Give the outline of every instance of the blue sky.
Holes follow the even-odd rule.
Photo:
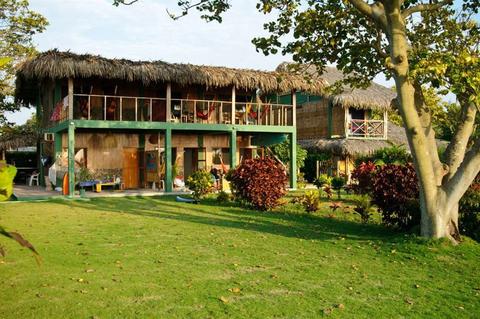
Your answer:
[[[34,37],[34,41],[40,51],[56,48],[63,50],[70,50],[77,53],[89,53],[98,54],[108,57],[117,57],[138,60],[163,60],[169,62],[185,62],[189,63],[269,70],[273,70],[281,62],[290,59],[281,55],[267,56],[257,52],[251,42],[253,37],[265,34],[262,25],[270,18],[258,12],[255,7],[257,0],[244,0],[232,1],[232,9],[225,13],[223,24],[203,22],[195,12],[174,22],[168,15],[166,9],[178,13],[177,0],[142,0],[131,6],[114,7],[111,0],[30,0],[30,7],[45,16],[50,23],[45,32]],[[20,124],[26,121],[33,111],[28,109],[9,115],[9,119]],[[378,82],[386,84],[380,76]]]

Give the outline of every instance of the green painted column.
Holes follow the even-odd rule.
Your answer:
[[[295,189],[297,188],[297,164],[296,160],[297,154],[297,148],[296,133],[294,130],[294,132],[290,134],[290,161],[289,170],[290,180],[290,188]]]
[[[70,122],[68,126],[68,177],[69,193],[69,197],[73,199],[75,187],[75,158],[74,160],[75,152],[75,127],[73,122]]]
[[[172,131],[169,127],[165,132],[165,191],[168,192],[172,192],[173,190],[172,169],[172,140],[171,142],[172,136]]]
[[[61,132],[57,132],[55,133],[54,134],[54,156],[53,160],[54,162],[61,156],[62,150],[62,134]]]
[[[237,133],[235,129],[231,129],[229,138],[230,137],[229,141],[230,147],[230,167],[231,169],[236,167],[237,165],[236,161],[237,145]]]
[[[44,154],[43,133],[37,141],[37,148],[38,146],[37,155],[38,166],[39,178],[39,185],[43,186],[47,186],[45,184],[45,168],[41,160]],[[36,107],[37,113],[36,117],[37,119],[37,123],[42,123],[41,100],[40,91],[38,91],[38,93],[36,97]]]

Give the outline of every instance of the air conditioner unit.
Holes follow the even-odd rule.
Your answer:
[[[50,142],[54,141],[54,134],[52,133],[44,133],[44,140]]]

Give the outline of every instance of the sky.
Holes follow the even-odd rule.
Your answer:
[[[258,12],[255,7],[258,0],[232,1],[232,9],[225,13],[223,23],[211,22],[207,23],[199,18],[199,14],[195,10],[190,14],[174,22],[168,15],[167,10],[178,13],[177,0],[141,0],[133,5],[114,7],[111,0],[30,0],[31,9],[45,16],[50,24],[43,33],[34,36],[34,42],[40,51],[56,48],[60,50],[70,50],[76,53],[90,53],[112,58],[124,58],[136,60],[162,60],[168,62],[187,63],[267,70],[274,70],[278,64],[291,58],[280,55],[266,56],[256,51],[251,41],[254,37],[264,35],[263,24],[271,18]],[[33,109],[24,109],[8,116],[9,120],[21,125],[32,115]],[[381,76],[376,82],[389,86]]]

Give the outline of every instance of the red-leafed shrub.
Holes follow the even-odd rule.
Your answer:
[[[387,225],[394,226],[404,230],[420,224],[419,190],[416,173],[412,164],[400,165],[388,164],[390,165],[378,166],[373,177],[372,190],[371,194],[373,202],[377,205],[382,215],[382,222]]]
[[[271,209],[279,205],[279,199],[286,194],[287,175],[283,166],[273,159],[268,157],[264,159],[254,159],[246,160],[233,171],[228,174],[227,178],[231,183],[231,188],[236,199],[247,202],[259,210],[266,210]]]
[[[366,162],[368,163],[363,162],[354,169],[351,175],[352,180],[353,180],[357,183],[353,185],[354,192],[358,194],[367,194],[371,193],[372,189],[372,182],[373,176],[376,171],[376,165],[371,162]]]

